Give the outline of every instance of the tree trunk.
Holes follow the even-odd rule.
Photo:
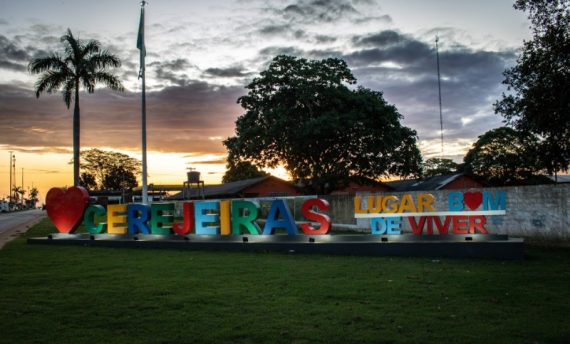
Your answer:
[[[79,96],[79,82],[76,82],[75,95],[74,113],[73,118],[73,162],[74,186],[79,186],[80,166],[80,119]]]

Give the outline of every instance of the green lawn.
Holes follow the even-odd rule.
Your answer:
[[[416,342],[449,343],[566,343],[570,341],[570,248],[527,247],[525,261],[464,260],[417,258],[354,257],[266,253],[204,252],[27,245],[23,236],[0,250],[0,343],[190,343],[205,342],[362,343]],[[56,231],[46,219],[25,236],[39,236]]]

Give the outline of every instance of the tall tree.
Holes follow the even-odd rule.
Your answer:
[[[123,166],[111,166],[104,177],[103,182],[103,189],[108,190],[131,190],[138,186],[138,182],[134,173]]]
[[[96,190],[97,188],[97,182],[94,175],[87,172],[82,172],[80,178],[80,186],[81,186],[88,190]]]
[[[12,189],[15,199],[15,203],[17,203],[21,202],[22,199],[23,201],[23,197],[26,192],[21,186],[14,186]]]
[[[107,70],[111,67],[117,67],[121,65],[119,58],[105,50],[101,50],[101,44],[96,40],[83,41],[73,36],[70,28],[61,38],[64,48],[63,56],[56,52],[46,57],[38,58],[31,61],[28,68],[32,74],[41,74],[35,85],[36,98],[43,92],[52,93],[61,89],[65,105],[69,108],[74,97],[73,130],[73,145],[74,185],[78,186],[80,182],[80,118],[79,93],[81,86],[90,93],[94,92],[97,83],[103,83],[111,89],[120,91],[124,89],[119,79]]]
[[[535,134],[539,139],[540,160],[551,174],[559,170],[568,170],[570,158],[570,0],[517,0],[514,5],[515,9],[527,12],[532,24],[533,38],[525,42],[518,60],[517,65],[505,71],[503,83],[508,86],[509,93],[503,95],[501,100],[495,103],[495,112],[504,116],[507,122],[519,130]]]
[[[139,160],[118,152],[105,151],[97,149],[91,149],[81,153],[81,165],[82,169],[81,180],[84,186],[93,188],[114,190],[131,189],[137,186],[136,178],[141,172],[141,166]]]
[[[538,178],[536,177],[540,172],[540,166],[537,148],[538,139],[533,134],[525,134],[508,127],[500,127],[489,131],[479,137],[468,152],[464,158],[464,171],[482,177],[492,185],[508,185],[531,184],[536,182]]]
[[[32,187],[29,192],[28,200],[29,202],[30,207],[35,208],[36,204],[37,203],[39,199],[38,200],[39,191],[36,187]]]
[[[228,138],[224,143],[235,163],[239,161],[249,161],[261,167],[275,167],[282,163],[296,181],[311,182],[318,192],[322,192],[326,186],[333,187],[353,176],[376,178],[391,172],[402,173],[420,170],[417,157],[421,157],[417,148],[415,131],[400,125],[401,116],[395,107],[384,100],[382,93],[360,87],[355,90],[349,89],[348,85],[357,83],[345,62],[339,59],[331,58],[318,61],[288,56],[277,56],[265,70],[247,86],[248,94],[237,100],[246,111],[236,122],[236,136]],[[402,154],[410,154],[412,158],[402,159]]]

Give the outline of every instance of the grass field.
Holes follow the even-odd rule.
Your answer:
[[[353,257],[265,253],[204,252],[27,245],[23,236],[0,250],[0,343],[199,343],[203,342],[366,343],[568,343],[570,339],[570,249],[528,246],[525,261],[462,260],[417,258]],[[56,231],[46,219],[28,232],[25,236],[42,236]]]

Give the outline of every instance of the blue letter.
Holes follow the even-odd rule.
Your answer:
[[[269,235],[274,234],[275,228],[285,228],[288,235],[297,235],[297,230],[296,225],[294,219],[289,210],[284,200],[278,199],[273,201],[263,231],[263,235]],[[279,220],[279,215],[281,215],[283,219]]]
[[[135,234],[139,233],[146,234],[151,234],[147,224],[148,220],[149,220],[150,208],[148,205],[140,204],[129,204],[127,207],[127,212],[128,234]]]
[[[463,198],[463,193],[459,192],[450,192],[448,195],[448,210],[451,211],[461,211],[464,209]]]
[[[484,210],[506,210],[506,191],[499,191],[495,192],[495,196],[494,198],[491,192],[483,192],[483,202]]]
[[[383,234],[392,235],[400,235],[401,221],[402,217],[392,217],[386,218],[380,217],[382,218],[371,218],[371,234],[376,235],[385,235]]]
[[[196,202],[194,206],[195,206],[195,233],[199,235],[219,235],[220,230],[219,223],[219,202]],[[213,226],[210,224],[218,224],[217,226]],[[211,213],[215,211],[216,213]]]

